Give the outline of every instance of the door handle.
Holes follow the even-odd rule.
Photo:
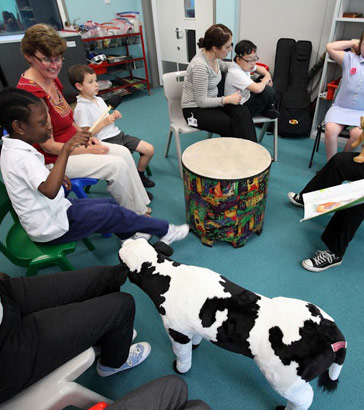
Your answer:
[[[183,37],[183,30],[179,30],[177,27],[175,31],[176,33],[176,38],[178,39],[182,39]]]

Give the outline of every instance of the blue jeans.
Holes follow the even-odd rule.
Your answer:
[[[61,237],[48,242],[50,244],[60,244],[82,239],[94,233],[115,233],[119,238],[125,239],[130,237],[137,232],[147,233],[161,237],[167,233],[169,225],[167,221],[136,214],[136,213],[121,206],[113,198],[81,198],[79,199],[68,199],[73,204],[67,209],[67,214],[69,222],[69,230]]]

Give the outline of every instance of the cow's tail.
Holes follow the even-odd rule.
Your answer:
[[[318,385],[325,391],[332,392],[337,388],[338,383],[338,379],[345,359],[347,343],[346,341],[341,341],[334,343],[330,346],[335,354],[335,359],[329,368],[325,372],[321,374],[318,381]]]

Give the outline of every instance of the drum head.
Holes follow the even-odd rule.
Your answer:
[[[264,171],[271,165],[272,159],[270,153],[262,146],[251,141],[238,138],[216,138],[203,140],[189,146],[184,152],[182,156],[182,164],[187,170],[204,177],[221,180],[227,179],[232,180],[247,178],[257,175]]]

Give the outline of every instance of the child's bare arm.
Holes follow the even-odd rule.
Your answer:
[[[90,133],[86,131],[78,133],[68,141],[64,143],[56,161],[46,180],[39,185],[38,189],[42,194],[51,199],[54,199],[58,193],[63,183],[65,175],[65,171],[69,155],[70,155],[73,150],[77,149],[78,146],[82,145],[87,146],[90,137]]]
[[[260,82],[253,82],[246,88],[252,92],[257,94],[262,92],[265,88],[268,85],[272,86],[272,81],[270,73],[262,66],[257,65],[256,68],[256,73],[263,76],[263,77]]]

